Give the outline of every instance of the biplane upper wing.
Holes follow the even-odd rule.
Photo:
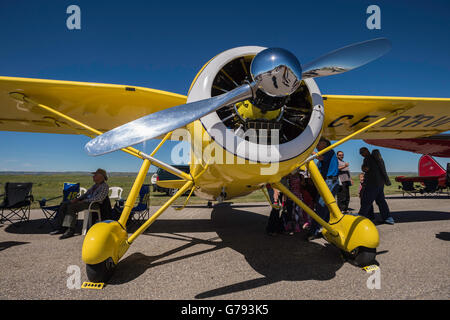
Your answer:
[[[58,117],[51,113],[36,106],[21,103],[13,99],[10,94],[15,92],[24,94],[35,102],[45,105],[100,131],[105,132],[123,124],[149,114],[174,106],[186,103],[187,96],[158,90],[132,86],[81,82],[35,79],[8,77],[0,77],[0,131],[13,131],[70,134],[87,134],[86,130]]]
[[[186,103],[187,96],[143,87],[110,84],[8,77],[0,77],[0,131],[13,131],[70,134],[85,134],[86,130],[54,115],[36,106],[20,103],[12,98],[10,94],[15,92],[23,94],[34,101],[48,106],[66,115],[103,132],[149,114]],[[323,136],[331,140],[340,139],[374,121],[395,111],[400,112],[357,136],[356,139],[392,139],[426,137],[450,130],[450,98],[421,98],[324,95],[325,118]]]
[[[324,102],[325,116],[323,136],[330,140],[338,140],[385,116],[390,117],[357,136],[354,139],[394,139],[424,137],[430,136],[450,130],[450,98],[426,98],[392,97],[358,96],[334,95],[323,95]]]

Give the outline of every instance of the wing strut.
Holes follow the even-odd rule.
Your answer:
[[[303,162],[297,167],[299,167],[313,160],[347,141],[353,138],[359,134],[380,123],[390,118],[401,114],[405,112],[411,108],[401,108],[403,109],[398,109],[393,111],[385,116],[369,124],[361,129],[356,131],[357,132],[352,133],[331,145],[314,154],[310,156]]]
[[[169,131],[164,137],[158,145],[152,152],[150,155],[148,155],[132,147],[127,147],[119,149],[143,160],[148,159],[152,164],[169,172],[187,181],[193,180],[191,176],[153,157],[154,155],[166,141],[167,141],[171,134]],[[14,92],[9,94],[12,98],[20,103],[28,103],[38,107],[47,111],[72,123],[85,129],[91,133],[90,137],[98,136],[104,133],[83,123],[52,108],[46,105],[37,102],[31,99],[25,95],[21,93]]]

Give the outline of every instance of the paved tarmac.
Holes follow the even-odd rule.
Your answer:
[[[44,220],[41,210],[32,210],[31,220],[17,227],[7,223],[0,226],[0,299],[241,299],[245,300],[260,299],[443,299],[450,299],[450,199],[410,198],[393,197],[388,200],[396,225],[378,224],[380,243],[376,260],[380,269],[379,288],[369,289],[367,284],[370,274],[343,260],[338,249],[321,239],[305,242],[302,234],[269,236],[264,233],[270,209],[265,203],[234,204],[217,206],[212,210],[200,205],[189,206],[179,212],[170,207],[142,236],[135,241],[118,265],[114,275],[103,290],[68,289],[79,266],[81,282],[88,281],[81,255],[83,236],[79,235],[64,241],[48,234],[50,227],[37,228]],[[350,207],[359,208],[357,197],[352,199]],[[81,232],[81,220],[78,226]]]

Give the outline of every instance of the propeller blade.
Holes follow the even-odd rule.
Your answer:
[[[354,44],[335,50],[307,64],[302,66],[303,70],[302,75],[302,79],[327,76],[338,74],[357,68],[370,62],[386,54],[391,48],[391,44],[389,40],[385,38],[378,38],[376,39],[370,40]]]
[[[90,155],[100,155],[118,150],[159,136],[184,126],[224,106],[236,103],[252,97],[252,89],[249,84],[245,84],[224,94],[210,98],[169,108],[143,117],[130,122],[104,133],[89,141],[85,146],[86,152]]]

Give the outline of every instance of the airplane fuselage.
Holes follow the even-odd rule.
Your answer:
[[[291,172],[310,155],[311,155],[319,139],[318,137],[307,150],[296,157],[285,161],[272,163],[260,163],[240,158],[226,150],[221,146],[212,140],[201,140],[201,152],[191,152],[191,158],[190,169],[193,177],[205,170],[195,182],[197,188],[194,193],[200,197],[210,200],[216,200],[222,196],[224,200],[246,195],[258,189],[268,183],[276,182]],[[187,125],[192,137],[196,126],[202,125],[197,122]],[[202,128],[202,134],[204,137],[209,134]],[[211,156],[211,149],[215,152]],[[222,163],[214,163],[217,160]]]

